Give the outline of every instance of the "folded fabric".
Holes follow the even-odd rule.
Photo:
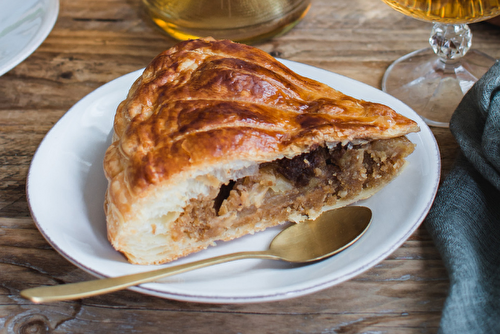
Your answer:
[[[441,186],[425,223],[442,257],[450,278],[450,287],[441,318],[439,333],[500,333],[500,62],[498,62],[469,90],[455,111],[450,122],[450,128],[460,147],[461,153],[455,164]]]

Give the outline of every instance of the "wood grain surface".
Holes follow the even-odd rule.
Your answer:
[[[448,282],[446,270],[424,224],[396,251],[375,267],[347,282],[307,296],[277,302],[250,304],[205,304],[181,302],[147,296],[129,290],[76,301],[37,305],[19,297],[20,290],[31,287],[81,281],[93,278],[63,258],[44,240],[31,219],[25,192],[26,180],[30,162],[43,137],[68,109],[86,95],[110,80],[143,67],[159,52],[177,43],[160,31],[145,16],[139,0],[61,0],[59,17],[53,30],[41,46],[28,58],[0,78],[0,333],[373,333],[436,333],[442,308],[447,294]],[[276,56],[312,65],[344,75],[379,88],[383,73],[393,60],[414,50],[426,47],[431,25],[398,14],[379,0],[353,0],[349,1],[313,0],[312,8],[303,21],[287,34],[256,46]],[[487,23],[479,23],[471,26],[474,35],[473,47],[500,59],[500,28]],[[449,130],[434,128],[441,153],[443,177],[449,171],[458,152],[457,146]]]

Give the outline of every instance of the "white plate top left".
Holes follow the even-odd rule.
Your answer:
[[[34,52],[46,38],[52,29],[57,19],[59,11],[59,0],[24,0],[20,1],[6,0],[0,0],[0,76],[12,69]]]

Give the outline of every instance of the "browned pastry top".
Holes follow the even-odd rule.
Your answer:
[[[397,137],[419,129],[415,122],[398,114],[387,106],[355,99],[318,82],[296,74],[266,53],[256,48],[227,41],[217,41],[210,38],[183,42],[159,55],[148,65],[143,74],[133,85],[126,100],[119,105],[115,119],[115,141],[108,151],[105,162],[106,176],[111,179],[123,170],[132,193],[138,195],[150,185],[167,182],[179,173],[234,160],[270,161],[280,157],[300,154],[305,147],[322,145],[327,141],[331,142],[358,139],[370,140]]]

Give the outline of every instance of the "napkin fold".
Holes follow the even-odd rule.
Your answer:
[[[435,201],[426,219],[425,223],[442,257],[450,279],[450,287],[441,318],[439,333],[500,333],[500,62],[497,61],[489,70],[467,93],[455,111],[450,122],[450,129],[461,149],[460,155],[438,191]]]

